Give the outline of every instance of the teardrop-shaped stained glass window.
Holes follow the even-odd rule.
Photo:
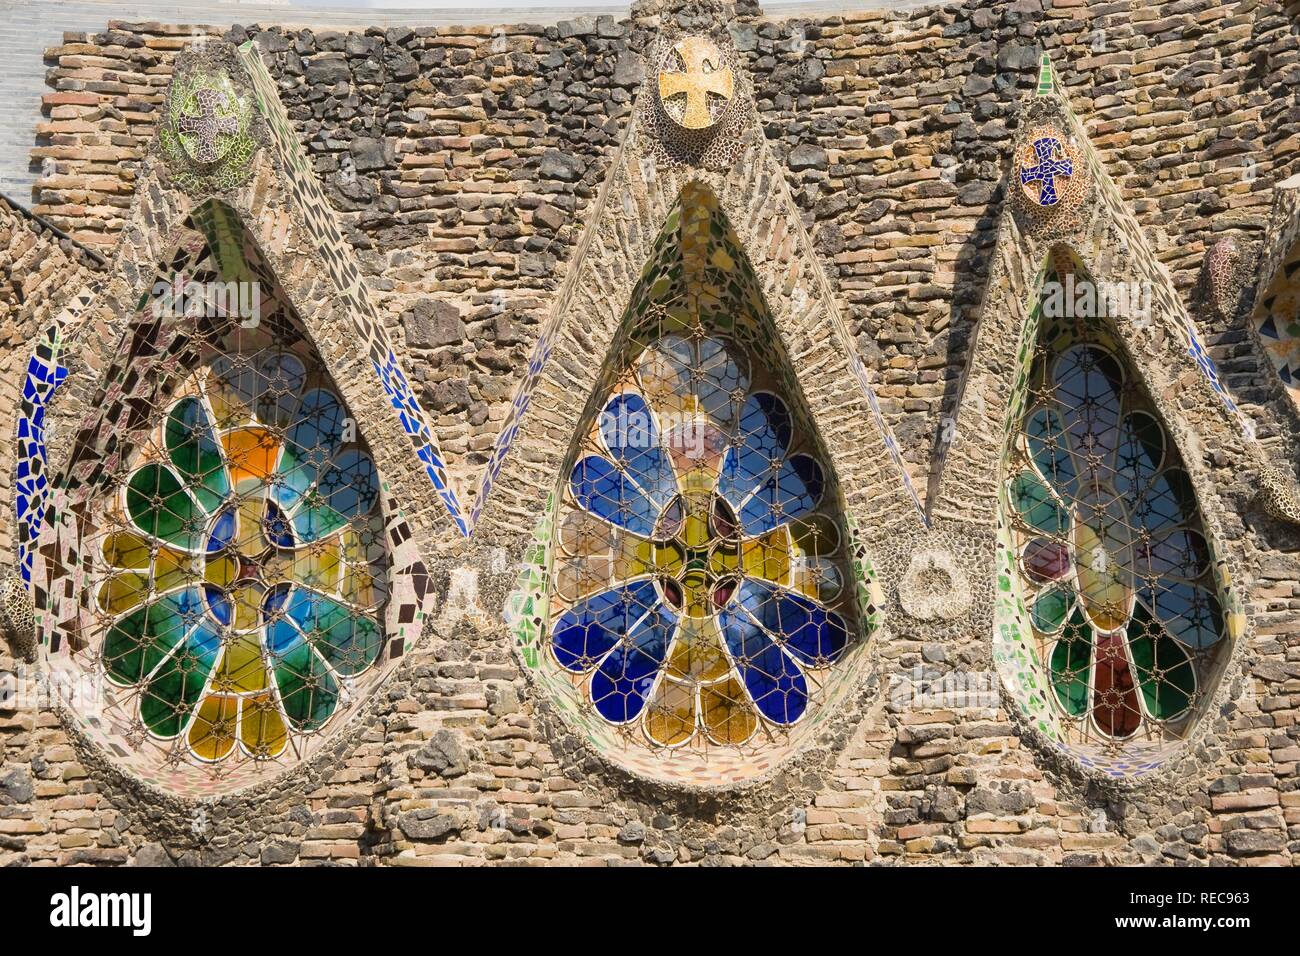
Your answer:
[[[658,240],[565,469],[557,496],[545,665],[561,676],[584,726],[596,737],[621,736],[632,761],[661,770],[669,753],[699,762],[694,779],[721,781],[770,764],[752,756],[790,745],[797,728],[820,723],[828,694],[837,689],[868,628],[870,582],[854,570],[853,551],[831,465],[808,414],[748,263],[707,188],[687,187]]]
[[[224,208],[212,204],[196,215],[174,259],[141,307],[136,327],[153,329],[158,339],[124,370],[122,389],[135,388],[134,409],[145,438],[122,451],[119,465],[85,506],[89,528],[82,545],[91,573],[86,647],[71,657],[94,663],[104,683],[111,745],[145,779],[188,794],[228,788],[299,760],[357,703],[382,658],[389,562],[376,465],[338,387],[243,231]],[[156,381],[147,399],[136,382]]]
[[[1002,493],[1003,591],[1016,595],[1018,624],[1036,662],[1032,676],[1024,659],[1018,685],[1028,707],[1061,743],[1078,746],[1113,768],[1140,769],[1186,735],[1217,679],[1237,616],[1232,613],[1192,484],[1179,452],[1116,336],[1114,325],[1128,317],[1108,313],[1107,303],[1125,301],[1076,270],[1072,257],[1062,251],[1054,258],[1028,331],[1033,346],[1022,354],[1023,375],[1013,399]]]

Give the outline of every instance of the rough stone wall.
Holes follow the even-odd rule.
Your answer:
[[[608,773],[533,700],[496,618],[511,575],[481,575],[477,606],[449,608],[327,757],[295,772],[266,793],[195,808],[137,793],[79,748],[50,709],[0,710],[0,862],[352,864],[897,862],[1083,864],[1174,862],[1294,865],[1300,858],[1300,631],[1294,532],[1253,528],[1265,557],[1250,588],[1255,606],[1269,610],[1249,651],[1250,677],[1233,707],[1212,719],[1223,755],[1185,795],[1081,787],[1023,744],[1004,709],[900,701],[881,685],[874,706],[843,735],[830,766],[789,766],[764,793],[690,797],[628,782]],[[1158,247],[1185,291],[1195,282],[1200,246],[1221,233],[1256,239],[1267,211],[1269,184],[1293,166],[1284,84],[1296,47],[1293,22],[1272,6],[1194,4],[1052,7],[1026,2],[829,20],[813,29],[790,22],[740,25],[769,138],[784,150],[789,178],[922,486],[946,389],[954,388],[996,221],[1015,102],[1031,82],[1038,44],[1047,44],[1101,157],[1143,226],[1170,237]],[[493,382],[509,397],[526,346],[546,308],[621,129],[592,133],[609,115],[593,82],[584,95],[548,85],[577,52],[608,42],[590,70],[616,67],[625,37],[601,37],[599,23],[517,33],[537,48],[558,46],[565,63],[518,71],[540,118],[512,125],[498,147],[477,143],[480,104],[436,101],[446,133],[420,132],[427,145],[406,144],[405,129],[432,123],[408,104],[377,114],[365,98],[310,93],[296,80],[284,97],[303,128],[337,112],[348,131],[315,128],[305,138],[331,188],[354,188],[342,171],[366,128],[396,140],[370,178],[376,199],[346,216],[388,312],[408,329],[458,329],[461,339],[414,350],[434,371],[465,368],[427,385],[460,379],[490,413],[477,435],[492,436],[496,405],[481,392]],[[928,641],[899,626],[879,647],[885,676],[987,666],[987,632]],[[479,268],[485,296],[499,282],[537,297],[537,305],[503,312],[522,337],[507,368],[468,371],[479,349],[495,348],[495,323],[468,319],[465,291],[440,285]],[[373,37],[403,49],[442,48],[447,77],[474,86],[470,65],[490,56],[488,30]],[[491,149],[531,156],[498,184],[510,198],[494,221],[471,220],[491,205],[461,210],[453,183],[493,183]],[[1238,328],[1213,330],[1233,388],[1266,382],[1267,366]],[[1205,108],[1258,158],[1255,180],[1205,154],[1220,137]],[[345,83],[368,61],[341,37],[342,50],[307,51]],[[537,195],[566,216],[529,250],[533,214],[518,195]],[[1094,24],[1113,15],[1119,60],[1092,51]],[[556,257],[553,271],[510,285],[528,251]],[[415,173],[400,159],[444,148],[444,163]],[[41,197],[54,214],[64,187],[49,184]],[[129,37],[165,36],[158,29],[117,32],[123,51]],[[584,164],[566,179],[559,166],[574,155]],[[72,149],[64,176],[85,175]],[[157,55],[157,92],[165,81],[165,55]],[[453,234],[465,249],[435,248]],[[487,554],[466,556],[467,563],[495,564]],[[955,183],[940,174],[955,159]],[[24,666],[0,656],[0,671]]]

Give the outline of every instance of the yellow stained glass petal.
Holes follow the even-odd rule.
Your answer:
[[[229,755],[234,746],[239,702],[237,698],[212,694],[203,699],[187,736],[188,743],[195,754],[205,760],[213,761],[222,759]]]
[[[705,729],[711,740],[721,745],[739,745],[750,739],[756,731],[758,724],[757,717],[738,681],[733,676],[723,682],[703,687],[701,691],[701,702]]]
[[[103,611],[115,615],[120,614],[137,606],[149,596],[149,584],[147,575],[127,571],[113,574],[104,580],[99,589],[97,599],[99,606]]]
[[[110,534],[105,538],[102,550],[105,561],[111,566],[116,568],[144,570],[150,566],[151,547],[149,541],[141,535],[128,531]]]
[[[204,569],[204,581],[224,590],[233,583],[238,573],[238,567],[235,560],[224,554],[208,557]]]
[[[712,618],[695,618],[683,617],[670,653],[667,672],[670,676],[698,681],[714,681],[729,673],[730,664],[721,646],[721,637]]]
[[[644,719],[644,731],[651,741],[663,746],[676,746],[687,742],[695,735],[697,723],[696,712],[696,695],[691,687],[665,679],[661,681]]]
[[[236,630],[244,631],[256,628],[261,622],[261,602],[264,591],[259,587],[249,586],[235,588],[231,595],[231,603],[233,607],[233,625]],[[244,689],[257,689],[252,686]]]
[[[261,558],[272,546],[266,535],[263,521],[266,509],[266,500],[259,494],[252,494],[240,501],[237,510],[237,528],[234,539],[234,545],[239,554],[249,558]]]
[[[782,526],[757,538],[742,542],[742,566],[746,575],[760,578],[780,584],[787,584],[790,579],[791,562],[790,557],[790,537],[786,527]]]
[[[243,699],[240,726],[240,740],[245,751],[254,757],[263,759],[278,757],[286,749],[288,738],[286,726],[278,704],[269,694]]]
[[[1111,631],[1127,623],[1131,607],[1133,587],[1132,574],[1129,568],[1132,540],[1121,505],[1115,498],[1106,503],[1097,496],[1091,500],[1081,500],[1074,530],[1076,572],[1081,601],[1090,620],[1101,632]]]
[[[151,583],[149,574],[132,570],[110,574],[100,587],[97,598],[100,608],[109,613],[119,614],[137,605],[152,593],[165,593],[188,584],[191,576],[192,558],[176,549],[160,545],[153,560],[153,578]],[[110,536],[102,549],[106,559],[113,567],[148,569],[150,548],[147,540],[133,533],[121,532]]]

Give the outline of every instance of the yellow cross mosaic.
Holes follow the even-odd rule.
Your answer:
[[[695,130],[708,128],[717,121],[708,98],[714,96],[725,102],[730,101],[734,91],[734,75],[732,69],[726,66],[722,53],[713,41],[705,37],[689,36],[677,42],[665,58],[658,75],[659,97],[670,117],[681,126]],[[674,69],[679,62],[682,69]]]

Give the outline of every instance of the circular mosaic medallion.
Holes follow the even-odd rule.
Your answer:
[[[714,127],[723,117],[735,94],[736,76],[728,59],[715,42],[706,37],[689,36],[680,40],[668,49],[659,64],[658,77],[659,98],[665,113],[676,125],[689,130],[702,130]]]
[[[1016,150],[1012,175],[1013,182],[1018,185],[1017,195],[1018,205],[1040,220],[1064,210],[1073,210],[1080,205],[1087,189],[1087,174],[1081,153],[1065,134],[1053,126],[1044,125],[1032,128],[1027,137]]]

